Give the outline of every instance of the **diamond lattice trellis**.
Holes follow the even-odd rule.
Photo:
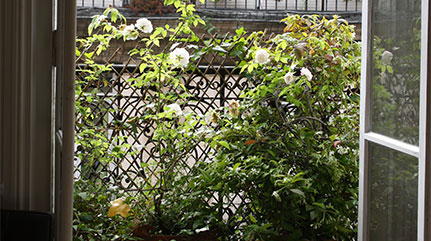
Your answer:
[[[108,49],[97,61],[105,66],[109,66],[110,70],[104,71],[96,78],[89,78],[88,70],[92,68],[91,64],[85,63],[82,56],[92,48],[87,47],[81,50],[81,54],[77,61],[77,84],[82,90],[76,98],[80,105],[90,107],[91,113],[76,112],[76,133],[83,133],[89,129],[94,129],[89,135],[99,135],[107,141],[116,145],[127,144],[133,148],[125,148],[125,154],[119,158],[106,156],[112,147],[105,147],[107,153],[94,153],[95,148],[98,143],[92,143],[87,146],[83,146],[78,143],[76,147],[75,170],[75,179],[91,179],[109,186],[114,186],[129,193],[129,195],[142,195],[148,199],[152,198],[152,191],[158,188],[161,167],[158,145],[164,145],[152,139],[153,132],[156,126],[153,120],[139,121],[129,124],[137,117],[143,116],[148,106],[157,99],[154,88],[136,87],[133,80],[141,74],[139,67],[142,61],[133,57],[128,57],[124,63],[118,64],[111,63],[116,59],[124,59],[124,56],[119,57],[124,51],[120,48]],[[223,51],[208,51],[195,60],[194,66],[200,67],[179,73],[182,82],[190,95],[190,99],[182,108],[191,110],[199,114],[205,114],[210,111],[226,105],[229,101],[238,99],[242,90],[251,87],[246,77],[240,74],[240,69],[234,65],[244,56],[229,54],[235,50],[227,45]],[[194,164],[210,158],[211,148],[207,143],[195,142],[193,150],[172,169],[178,172],[188,173]],[[224,198],[224,208],[220,211],[226,215],[230,214],[239,208],[249,208],[242,194],[238,194]],[[226,39],[214,35],[209,37],[203,36],[197,46],[201,48],[210,46],[217,41],[217,46],[222,46]],[[154,47],[155,52],[163,50]],[[169,43],[164,48],[170,48]],[[214,194],[213,199],[219,198]]]

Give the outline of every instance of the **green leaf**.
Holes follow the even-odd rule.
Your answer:
[[[143,63],[142,63],[139,68],[140,73],[143,73],[146,68],[147,68],[147,64]]]
[[[317,215],[315,211],[311,211],[310,214],[310,219],[313,220],[317,217]]]
[[[242,164],[240,163],[236,163],[233,167],[233,171],[237,171],[235,170]]]
[[[229,53],[220,46],[216,46],[212,48],[214,49],[213,50],[218,52],[227,53]]]
[[[321,207],[319,208],[325,209],[326,208],[324,204],[322,203],[314,202],[313,205],[316,206]]]
[[[117,9],[112,9],[111,14],[111,21],[115,23],[117,21],[119,12],[118,11]]]
[[[296,189],[290,189],[290,191],[301,196],[305,196],[304,193],[305,192],[300,191],[302,190]]]
[[[224,141],[220,141],[217,143],[221,145],[229,150],[230,150],[230,146],[229,146],[228,142]]]

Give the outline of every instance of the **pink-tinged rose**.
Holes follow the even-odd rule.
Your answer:
[[[301,74],[301,76],[305,76],[306,77],[308,81],[312,81],[311,80],[313,76],[311,72],[307,68],[303,67],[300,72]]]
[[[337,149],[337,145],[342,142],[340,140],[336,140],[336,142],[335,140],[333,144],[335,149],[336,147]]]

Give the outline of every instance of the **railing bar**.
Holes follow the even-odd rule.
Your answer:
[[[208,9],[240,10],[255,10],[278,11],[282,11],[295,10],[299,11],[334,12],[347,12],[349,11],[360,12],[360,0],[354,0],[356,2],[348,2],[353,0],[342,0],[346,2],[344,3],[338,0],[297,0],[293,2],[289,0],[272,0],[275,3],[269,2],[270,0],[254,0],[255,7],[248,8],[249,0],[240,1],[236,0],[232,3],[228,3],[229,0],[223,0],[226,2],[220,3],[214,0],[214,4],[210,6],[206,0],[201,8]],[[81,7],[106,7],[109,5],[117,6],[117,4],[122,4],[124,5],[129,1],[125,0],[121,1],[115,0],[105,1],[107,0],[98,1],[100,0],[76,0]],[[311,1],[316,5],[314,6],[310,5]],[[282,4],[286,4],[283,9]]]
[[[113,0],[113,7],[115,7],[116,6],[115,1],[116,0]]]

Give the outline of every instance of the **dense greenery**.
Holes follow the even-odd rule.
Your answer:
[[[129,53],[141,60],[139,77],[128,79],[135,87],[153,89],[155,94],[146,97],[150,103],[142,116],[134,116],[117,127],[132,130],[136,124],[151,121],[155,123],[153,139],[160,154],[157,160],[159,178],[151,185],[144,183],[141,189],[150,191],[130,193],[107,193],[106,189],[115,189],[115,183],[108,187],[101,187],[90,181],[79,181],[75,194],[75,236],[77,240],[106,240],[123,239],[129,234],[134,223],[151,224],[155,233],[191,234],[209,230],[215,230],[222,240],[353,240],[356,236],[358,176],[358,115],[359,99],[357,94],[360,66],[360,44],[354,42],[354,28],[336,16],[330,20],[316,16],[289,16],[282,21],[286,24],[285,32],[270,39],[262,32],[246,34],[243,29],[237,29],[235,35],[224,40],[206,41],[202,48],[195,45],[201,40],[192,32],[192,26],[205,23],[194,13],[194,7],[177,0],[168,0],[164,4],[176,6],[182,15],[180,23],[174,29],[169,26],[157,27],[150,33],[143,31],[146,27],[130,27],[116,10],[108,9],[102,17],[96,15],[89,28],[90,38],[78,41],[82,49],[94,48],[94,52],[77,52],[92,69],[87,69],[88,79],[96,79],[111,71],[111,66],[95,64],[94,58],[108,48],[111,39],[136,40],[142,45]],[[237,68],[246,79],[250,87],[244,90],[241,98],[224,107],[202,115],[184,107],[191,101],[190,94],[180,79],[184,71],[196,68],[196,60],[205,53],[216,53],[236,59]],[[134,155],[126,137],[118,137],[120,145],[109,143],[103,132],[91,108],[78,101],[77,110],[87,121],[88,133],[78,133],[76,142],[96,155],[91,158],[80,157],[88,161],[87,168],[94,168],[96,162],[108,163],[125,155]],[[110,202],[123,196],[132,209],[131,216],[124,218],[117,216],[108,218],[106,214]],[[188,155],[198,145],[211,145],[213,152],[208,159],[189,168]],[[182,44],[183,49],[176,44],[156,52],[149,46],[158,45],[163,40]],[[78,84],[78,94],[90,98],[99,90],[83,90],[84,82]],[[142,169],[146,172],[149,164],[143,164]],[[115,26],[117,19],[124,25]],[[109,230],[110,235],[101,230]]]
[[[270,40],[263,46],[274,46],[268,49],[270,63],[259,64],[251,60],[242,67],[249,73],[248,79],[257,86],[244,94],[244,100],[239,105],[232,103],[227,111],[221,112],[214,134],[230,144],[227,148],[219,148],[215,153],[215,159],[198,167],[201,174],[196,181],[197,185],[192,189],[203,192],[216,191],[219,196],[230,196],[240,193],[250,204],[231,213],[228,219],[229,223],[242,222],[245,217],[248,224],[240,235],[249,240],[354,240],[357,217],[358,161],[358,95],[352,90],[358,87],[360,60],[360,49],[358,44],[353,42],[353,29],[335,16],[333,20],[320,19],[316,16],[310,17],[291,16],[283,20],[287,25],[287,32]],[[247,41],[259,42],[261,36],[254,34]],[[262,48],[256,44],[255,50]]]

